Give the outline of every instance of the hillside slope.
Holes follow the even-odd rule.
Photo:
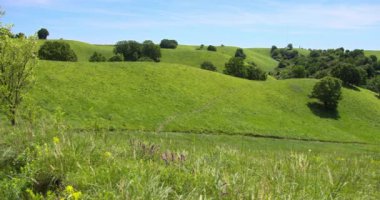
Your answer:
[[[182,64],[190,66],[199,68],[202,62],[206,61],[210,61],[218,67],[218,71],[222,72],[225,64],[230,58],[234,56],[235,52],[238,47],[217,47],[217,52],[212,52],[205,50],[197,50],[198,46],[179,45],[177,49],[162,49],[162,55],[161,62],[166,63]],[[113,45],[95,45],[77,41],[67,40],[62,40],[69,44],[77,54],[78,60],[80,62],[87,62],[89,58],[95,51],[100,53],[104,55],[107,59],[113,56]],[[253,61],[261,68],[267,71],[271,71],[278,65],[277,61],[273,60],[270,56],[270,49],[260,48],[252,48],[248,49],[243,49],[247,55],[247,62]],[[38,45],[41,45],[46,41],[40,40]]]
[[[359,91],[343,89],[343,98],[338,109],[338,113],[327,113],[322,110],[307,97],[316,81],[309,79],[285,80],[281,81],[273,80],[263,82],[243,80],[218,73],[207,71],[176,64],[154,63],[73,63],[41,61],[37,71],[37,84],[32,91],[32,102],[42,108],[46,113],[53,113],[60,107],[65,113],[64,119],[73,127],[82,129],[98,127],[134,130],[165,131],[182,131],[207,132],[235,134],[255,134],[298,138],[377,143],[380,141],[380,100],[371,92],[363,89]]]

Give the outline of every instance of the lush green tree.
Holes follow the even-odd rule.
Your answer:
[[[208,51],[217,51],[217,48],[215,46],[211,45],[210,44],[207,48]]]
[[[322,79],[318,82],[315,85],[310,96],[312,98],[316,98],[318,99],[324,104],[325,108],[329,109],[334,110],[337,108],[339,102],[342,98],[341,89],[342,85],[342,81],[339,79],[333,77],[329,77],[329,76]]]
[[[201,69],[203,69],[213,71],[217,71],[217,69],[212,62],[208,61],[204,61],[201,65]]]
[[[15,37],[14,36],[10,29],[11,27],[0,27],[0,36],[4,36],[5,35],[11,38]],[[1,18],[1,14],[0,16]],[[0,25],[1,26],[1,23]]]
[[[306,70],[304,66],[292,66],[289,71],[289,78],[305,78],[306,76]]]
[[[119,62],[123,61],[123,56],[119,54],[117,54],[113,56],[107,61],[112,62]]]
[[[21,33],[17,33],[15,36],[15,38],[26,38],[26,37],[24,33],[20,32]]]
[[[38,57],[43,60],[47,60],[66,61],[70,61],[74,62],[77,61],[77,57],[74,51],[73,51],[68,43],[61,41],[46,41],[40,48],[38,52]]]
[[[37,33],[39,39],[47,39],[47,38],[49,34],[48,30],[45,28],[41,28]]]
[[[293,43],[292,45],[291,43],[287,45],[288,50],[293,50]]]
[[[123,55],[125,61],[136,61],[141,57],[142,53],[142,45],[139,43],[135,41],[121,41],[117,42],[114,49],[114,53]]]
[[[92,56],[89,58],[89,62],[105,62],[106,60],[105,55],[104,57],[101,53],[95,52],[94,52]]]
[[[225,74],[237,77],[246,78],[247,76],[247,70],[245,65],[244,64],[244,59],[243,59],[239,57],[233,57],[225,64],[225,68],[224,72]]]
[[[245,59],[246,59],[246,55],[243,50],[242,48],[238,48],[235,53],[235,57],[239,57]]]
[[[339,65],[331,70],[331,75],[342,80],[344,84],[349,85],[359,85],[365,83],[366,78],[367,76],[366,72],[363,68],[359,68],[347,63],[343,63]]]
[[[22,37],[14,39],[11,38],[6,35],[1,35],[0,38],[0,94],[1,110],[6,113],[12,125],[16,125],[16,117],[19,106],[25,94],[33,82],[33,72],[36,62],[36,49],[37,45],[35,39]]]
[[[172,49],[176,49],[178,45],[178,42],[175,40],[164,39],[162,40],[161,41],[160,46],[161,48]]]
[[[377,76],[369,81],[368,85],[368,89],[372,90],[373,91],[378,93],[379,95],[378,95],[380,99],[380,74],[379,76]]]
[[[252,80],[263,80],[263,81],[267,79],[267,73],[260,69],[260,68],[253,64],[251,64],[247,66],[247,79]]]
[[[155,44],[151,41],[149,40],[147,40],[143,42],[142,47],[142,55],[143,57],[147,57],[151,59],[156,62],[159,62],[161,57],[161,50],[160,46]]]
[[[272,53],[279,48],[276,47],[278,46],[273,45],[271,48],[271,51],[270,52]]]

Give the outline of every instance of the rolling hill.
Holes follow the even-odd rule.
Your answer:
[[[32,103],[39,106],[45,113],[53,113],[60,107],[65,114],[64,118],[73,128],[84,129],[97,128],[155,131],[202,132],[234,134],[277,136],[291,138],[356,142],[378,143],[380,139],[380,102],[373,92],[363,89],[357,90],[343,89],[343,98],[336,114],[323,111],[317,103],[307,97],[316,81],[311,79],[277,80],[270,80],[263,82],[245,80],[178,64],[160,63],[87,63],[83,62],[73,63],[41,61],[36,73],[38,82],[32,91]]]

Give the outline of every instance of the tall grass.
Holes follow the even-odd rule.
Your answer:
[[[378,147],[369,145],[329,144],[305,142],[258,139],[240,136],[218,136],[168,133],[116,132],[94,131],[74,132],[58,122],[53,124],[30,128],[1,130],[2,137],[0,143],[0,196],[4,199],[55,199],[59,198],[70,199],[234,199],[378,199],[380,195],[379,189],[380,179],[380,156]]]

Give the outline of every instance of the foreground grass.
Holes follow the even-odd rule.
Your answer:
[[[24,102],[37,107],[41,112],[37,116],[54,113],[57,109],[61,109],[64,114],[63,118],[71,127],[81,129],[93,129],[93,128],[180,132],[203,132],[237,134],[255,134],[296,138],[370,143],[379,144],[380,140],[380,102],[373,92],[363,89],[357,90],[343,89],[343,99],[339,105],[337,112],[329,112],[322,109],[320,105],[308,97],[316,80],[308,79],[285,80],[281,81],[271,80],[265,82],[244,80],[216,73],[180,65],[163,63],[77,63],[49,62],[41,61],[36,73],[37,82],[31,93],[31,97]]]
[[[4,199],[20,199],[24,198],[35,199],[55,199],[59,198],[72,199],[253,199],[378,199],[380,182],[380,150],[378,146],[322,143],[261,139],[239,136],[183,134],[179,133],[115,132],[92,131],[76,132],[65,129],[61,124],[53,128],[37,128],[21,130],[1,130],[0,149],[0,196]]]

